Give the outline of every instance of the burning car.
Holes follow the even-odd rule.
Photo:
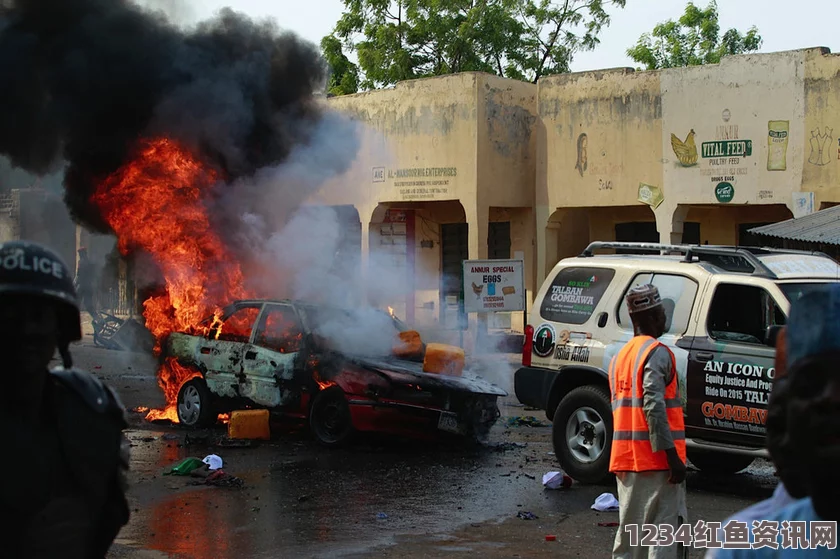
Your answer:
[[[245,408],[263,408],[308,421],[313,437],[329,447],[346,443],[354,432],[374,432],[432,438],[445,433],[482,438],[499,418],[498,397],[508,395],[503,389],[467,371],[457,375],[430,373],[423,371],[423,350],[405,353],[395,351],[408,328],[392,314],[376,309],[350,310],[286,300],[239,300],[203,322],[193,332],[168,334],[160,357],[186,381],[181,386],[176,399],[177,420],[183,425],[197,427],[214,423],[218,414]]]

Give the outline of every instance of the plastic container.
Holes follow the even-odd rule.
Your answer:
[[[423,344],[419,333],[413,330],[405,331],[399,333],[399,342],[393,349],[394,356],[404,359],[422,358],[423,354]]]
[[[270,440],[269,411],[265,409],[259,410],[245,410],[233,411],[230,415],[230,419],[228,425],[228,437],[232,439],[245,439]]]
[[[463,349],[452,345],[433,343],[427,344],[423,365],[424,372],[455,376],[461,376],[465,365],[465,355]]]

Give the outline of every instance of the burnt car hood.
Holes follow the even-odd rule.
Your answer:
[[[423,386],[432,386],[443,387],[461,391],[504,397],[508,396],[507,392],[495,385],[465,370],[461,377],[439,374],[435,374],[423,372],[421,363],[396,359],[359,358],[357,357],[352,360],[361,366],[375,371],[384,375],[394,382],[402,384],[414,383]]]

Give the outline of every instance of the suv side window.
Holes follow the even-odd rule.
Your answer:
[[[763,288],[749,285],[727,284],[723,283],[716,288],[709,311],[706,327],[709,335],[716,340],[752,344],[763,345],[767,328],[774,325],[783,326],[786,322],[786,317],[769,293]]]
[[[659,289],[666,316],[666,334],[682,335],[686,332],[699,285],[692,279],[681,275],[658,273],[641,273],[636,276],[619,302],[619,307],[616,315],[619,326],[628,330],[632,330],[632,324],[625,301],[626,292],[637,285],[652,284]]]
[[[615,270],[606,268],[571,267],[560,270],[553,280],[541,304],[540,315],[546,320],[559,323],[577,325],[585,323],[590,317],[599,303],[615,274]]]

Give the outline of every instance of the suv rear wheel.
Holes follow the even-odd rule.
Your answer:
[[[714,452],[692,449],[688,449],[687,454],[688,460],[702,472],[709,474],[733,474],[741,471],[750,466],[754,460],[752,456]]]
[[[553,442],[556,456],[565,472],[575,480],[586,483],[598,483],[609,477],[609,464],[613,425],[612,411],[609,402],[609,396],[605,389],[594,385],[580,386],[571,391],[562,399],[555,412],[553,423]]]

